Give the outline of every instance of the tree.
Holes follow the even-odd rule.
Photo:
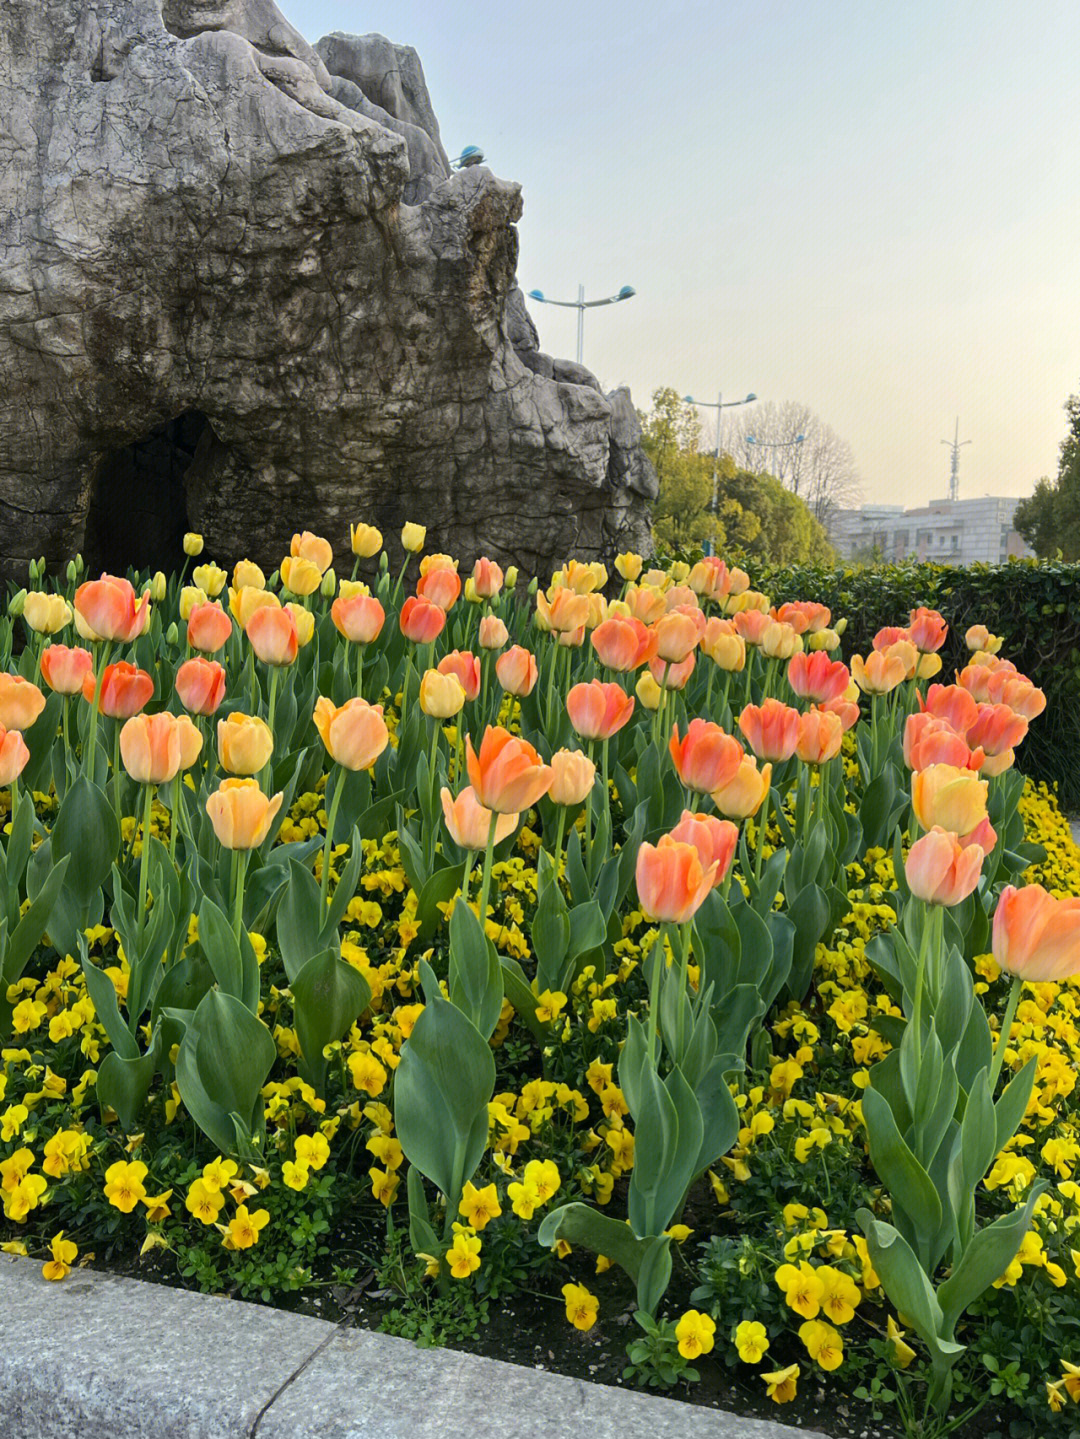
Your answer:
[[[850,446],[806,405],[793,401],[761,403],[730,420],[723,436],[724,448],[732,454],[737,465],[749,471],[766,470],[807,504],[814,516],[827,529],[836,509],[853,506],[861,500],[861,484]]]
[[[805,502],[786,487],[773,475],[737,469],[725,486],[727,497],[758,518],[760,529],[743,547],[748,553],[759,556],[772,564],[831,563],[836,557],[824,528]]]
[[[1039,557],[1054,556],[1060,551],[1063,559],[1070,561],[1080,559],[1080,394],[1072,394],[1064,405],[1069,421],[1069,427],[1060,447],[1058,474],[1055,482],[1044,476],[1037,483],[1033,495],[1021,500],[1016,509],[1013,522],[1015,528]]]
[[[683,550],[711,542],[718,548],[724,544],[726,537],[723,521],[712,509],[717,468],[715,457],[700,451],[700,422],[696,408],[684,403],[673,388],[659,388],[653,392],[651,413],[640,417],[643,429],[643,448],[656,469],[659,481],[659,494],[653,508],[653,527],[657,538],[672,549]]]

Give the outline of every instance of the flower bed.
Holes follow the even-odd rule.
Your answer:
[[[374,1272],[385,1326],[431,1343],[468,1336],[496,1303],[557,1302],[570,1332],[603,1332],[632,1310],[622,1378],[660,1388],[727,1383],[780,1406],[823,1384],[924,1435],[989,1401],[995,1422],[1049,1431],[1080,1392],[1070,1357],[1080,1262],[1069,1246],[1080,1213],[1073,1112],[1080,861],[1052,794],[1017,773],[1013,755],[1045,701],[977,625],[958,684],[935,683],[947,622],[921,608],[847,666],[838,657],[843,627],[820,603],[771,604],[719,560],[644,574],[637,556],[619,556],[614,586],[600,567],[570,563],[534,599],[486,559],[465,580],[408,525],[405,568],[391,575],[376,531],[356,526],[354,580],[336,581],[328,543],[302,534],[270,582],[246,560],[229,576],[213,564],[141,587],[112,577],[19,596],[1,648],[2,779],[12,797],[0,886],[0,1161],[6,1250],[41,1255],[46,1278],[61,1280],[89,1256],[271,1303],[319,1285],[343,1295]]]

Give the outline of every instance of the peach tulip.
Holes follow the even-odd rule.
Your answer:
[[[128,644],[144,631],[149,617],[150,600],[148,589],[138,601],[133,587],[127,579],[103,573],[99,580],[85,582],[77,588],[74,599],[76,617],[81,619],[88,632],[84,637]]]
[[[912,803],[916,819],[927,832],[935,826],[962,836],[969,835],[986,816],[988,781],[978,778],[972,770],[945,764],[936,764],[912,775]]]
[[[838,714],[819,708],[812,708],[800,716],[795,753],[802,762],[811,765],[821,765],[829,762],[840,752],[844,732],[842,720]]]
[[[790,659],[787,670],[788,682],[793,692],[799,697],[818,704],[842,697],[846,692],[851,677],[847,666],[841,662],[831,660],[825,651],[795,653]]]
[[[739,727],[756,756],[774,763],[786,761],[795,753],[799,732],[800,713],[776,699],[767,699],[761,707],[751,704],[745,706],[738,719]]]
[[[280,574],[283,587],[291,593],[302,598],[312,595],[319,589],[322,581],[322,572],[314,562],[302,556],[293,556],[289,555],[281,561]]]
[[[636,865],[636,884],[642,909],[650,921],[683,924],[690,921],[713,886],[718,872],[717,860],[704,867],[696,845],[680,841],[667,834],[654,846],[646,842],[640,845]]]
[[[967,743],[973,747],[981,747],[989,757],[996,757],[1015,748],[1026,736],[1028,725],[1027,719],[1013,711],[1007,704],[984,704],[979,707],[976,719],[966,732]]]
[[[0,729],[0,788],[13,785],[30,759],[30,752],[20,731]]]
[[[847,698],[846,694],[840,698],[824,702],[821,708],[840,717],[845,734],[851,730],[858,721],[860,714],[858,703]]]
[[[926,902],[950,907],[960,903],[977,888],[985,852],[978,844],[960,845],[957,834],[936,826],[912,845],[905,863],[904,870],[908,886],[915,897]]]
[[[639,585],[631,585],[626,592],[625,601],[632,616],[647,625],[654,623],[667,612],[663,593],[657,586],[643,584]]]
[[[883,652],[895,644],[902,641],[910,642],[910,631],[904,627],[888,626],[880,629],[875,635],[872,641],[872,649],[877,652]]]
[[[119,661],[106,666],[102,678],[98,711],[112,718],[129,718],[140,712],[154,695],[154,681],[151,675],[126,661]],[[82,689],[83,697],[93,704],[97,688],[94,674],[90,672],[84,678]]]
[[[480,805],[472,786],[466,786],[455,799],[448,788],[443,787],[440,792],[445,823],[452,839],[460,848],[477,851],[486,849],[491,823],[491,811]],[[493,843],[498,844],[512,833],[516,827],[520,816],[516,813],[503,813],[498,816]]]
[[[760,646],[766,629],[773,623],[768,614],[756,609],[746,609],[734,614],[733,622],[738,633],[743,639],[745,644],[756,647]]]
[[[656,658],[662,663],[677,665],[684,663],[696,647],[704,629],[704,616],[700,627],[685,611],[673,610],[662,616],[654,625],[654,634],[656,642]]]
[[[730,783],[737,773],[744,754],[742,745],[716,723],[695,717],[689,724],[685,736],[680,738],[678,726],[674,725],[668,747],[672,761],[682,783],[687,789],[700,793],[710,794]]]
[[[739,832],[737,826],[728,820],[684,810],[678,825],[670,832],[670,838],[681,843],[689,843],[697,850],[703,870],[708,870],[714,863],[717,867],[713,885],[719,885],[727,877],[738,841]]]
[[[491,599],[498,595],[504,584],[504,572],[497,563],[485,557],[477,558],[473,568],[472,578],[476,594],[482,599]]]
[[[572,687],[567,696],[566,706],[573,727],[580,736],[588,740],[607,740],[624,727],[631,717],[634,709],[634,699],[617,684],[595,679],[587,683],[582,682]]]
[[[828,628],[831,620],[831,613],[828,607],[820,603],[808,601],[793,601],[782,604],[771,612],[777,621],[790,625],[801,635],[817,633]]]
[[[633,617],[616,614],[609,616],[592,631],[591,642],[601,664],[607,669],[622,673],[630,672],[639,668],[655,654],[657,641],[654,633],[641,621]]]
[[[405,600],[400,613],[399,623],[402,634],[412,642],[420,644],[431,644],[441,634],[446,624],[446,612],[438,605],[422,597],[410,596]]]
[[[755,816],[768,795],[771,783],[772,765],[766,763],[759,772],[754,756],[744,756],[734,777],[726,786],[712,793],[712,801],[720,813],[733,820],[741,820]]]
[[[553,776],[552,771],[532,745],[501,727],[489,727],[485,730],[478,755],[474,750],[471,739],[466,737],[466,759],[470,781],[480,803],[486,808],[502,814],[523,812],[531,807],[549,790]]]
[[[937,651],[942,648],[948,633],[948,626],[941,614],[937,611],[923,607],[910,611],[909,622],[909,638],[918,650],[924,653]]]
[[[546,593],[539,589],[536,596],[536,618],[538,627],[545,631],[560,634],[574,632],[584,627],[589,617],[590,608],[587,594],[578,594],[566,587],[553,587]]]
[[[1025,676],[1017,674],[1002,674],[998,683],[991,685],[992,693],[988,698],[993,702],[1006,704],[1018,714],[1030,721],[1042,714],[1046,707],[1046,697],[1044,691],[1038,688]]]
[[[93,673],[93,658],[89,651],[78,647],[70,647],[53,642],[43,649],[40,661],[42,677],[52,691],[69,695],[81,692],[85,678]]]
[[[453,650],[438,662],[437,669],[441,675],[456,677],[463,690],[466,701],[474,701],[479,694],[481,682],[481,671],[479,659],[469,651],[461,651]]]
[[[181,731],[177,716],[164,711],[153,715],[140,714],[128,719],[121,728],[119,738],[121,758],[128,775],[138,783],[160,785],[170,782],[180,770],[182,757]]]
[[[903,749],[905,764],[912,770],[922,770],[934,764],[948,764],[958,768],[979,769],[985,757],[981,749],[972,750],[964,737],[956,732],[948,722],[927,712],[916,712],[907,718],[904,731]]]
[[[213,715],[220,706],[225,696],[226,682],[226,671],[218,662],[197,657],[185,662],[178,668],[175,681],[176,691],[185,709],[192,713],[203,715]]]
[[[506,624],[498,615],[485,615],[480,621],[478,633],[478,642],[481,648],[489,651],[502,649],[506,644],[509,638],[509,634]]]
[[[421,678],[418,695],[418,699],[422,712],[432,718],[442,721],[452,718],[461,712],[467,697],[458,675],[429,668]]]
[[[548,797],[555,804],[563,806],[574,806],[584,802],[593,789],[597,766],[580,750],[560,749],[554,753],[551,760],[552,782]]]
[[[389,737],[381,706],[371,706],[362,698],[354,697],[338,708],[328,697],[320,696],[316,703],[313,716],[316,727],[330,757],[344,768],[355,771],[369,768],[384,751],[389,741]]]
[[[649,673],[660,689],[678,691],[683,689],[688,681],[696,665],[696,655],[692,652],[680,663],[666,662],[657,655],[649,659]]]
[[[308,531],[293,535],[290,544],[290,556],[303,558],[316,566],[322,576],[333,564],[333,548],[326,539]]]
[[[295,618],[288,608],[264,607],[256,608],[247,621],[245,632],[258,659],[266,663],[277,666],[291,665],[295,660],[298,652],[299,640]]]
[[[205,805],[216,836],[223,849],[247,851],[260,846],[268,836],[270,828],[282,804],[283,796],[280,792],[272,798],[265,795],[254,778],[230,778],[223,781],[217,790],[208,797]]]
[[[261,718],[234,712],[218,723],[218,755],[223,768],[232,775],[251,776],[258,774],[269,763],[274,745],[273,735],[267,722]]]
[[[852,675],[861,692],[873,695],[888,694],[903,682],[907,674],[907,667],[903,658],[895,653],[873,650],[864,661],[861,655],[853,656],[851,666]]]
[[[919,698],[920,709],[940,719],[947,721],[954,730],[963,735],[976,723],[979,711],[978,700],[962,686],[934,684],[928,688],[925,699]]]
[[[260,608],[280,609],[282,606],[278,596],[271,591],[249,585],[245,585],[237,589],[230,590],[229,608],[240,627],[246,631],[247,625],[253,614]],[[183,616],[183,605],[180,612]]]
[[[1002,892],[994,915],[992,944],[994,957],[1002,969],[1028,982],[1063,982],[1080,972],[1080,897],[1054,898],[1041,885],[1032,884],[1019,888],[1009,885]]]
[[[534,654],[521,646],[515,645],[498,657],[495,664],[496,675],[500,685],[505,692],[518,697],[530,695],[537,682],[538,676],[538,667]]]
[[[347,596],[340,596],[334,600],[331,609],[331,618],[339,633],[348,641],[358,644],[370,644],[380,635],[385,619],[384,608],[378,599],[368,594],[357,593]]]
[[[185,771],[193,766],[201,754],[204,742],[203,735],[187,713],[176,716],[177,727],[179,732],[181,753],[180,770]]]
[[[16,674],[0,672],[0,727],[6,730],[24,731],[32,726],[40,715],[46,704],[45,696],[36,684]]]
[[[206,601],[193,607],[188,619],[187,639],[190,646],[204,654],[214,654],[223,647],[232,634],[232,621],[219,602]]]
[[[803,649],[803,642],[801,637],[792,626],[771,619],[762,632],[761,641],[761,651],[767,658],[789,660]]]
[[[417,584],[416,591],[418,597],[438,606],[444,612],[449,611],[460,597],[462,586],[462,582],[455,569],[439,567],[422,575]]]
[[[746,660],[746,642],[738,632],[733,622],[718,616],[713,616],[708,619],[699,644],[699,649],[721,669],[730,673],[744,671]]]

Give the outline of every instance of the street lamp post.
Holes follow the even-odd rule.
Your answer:
[[[797,496],[799,485],[799,458],[801,454],[801,447],[806,439],[806,435],[801,433],[791,440],[774,442],[758,440],[754,435],[746,435],[746,443],[765,450],[774,450],[795,449],[795,480],[793,491]]]
[[[577,332],[577,352],[576,357],[578,365],[583,364],[584,313],[587,308],[613,304],[633,297],[636,292],[632,286],[624,285],[616,295],[586,302],[584,285],[579,285],[577,301],[564,301],[552,299],[539,290],[528,291],[528,297],[539,302],[565,307],[574,308],[578,311]]]
[[[712,505],[712,510],[715,515],[718,511],[721,429],[722,413],[723,409],[737,407],[756,401],[758,397],[752,391],[743,399],[725,402],[722,398],[722,392],[718,392],[718,402],[704,402],[695,400],[691,395],[684,396],[682,401],[700,408],[715,408],[717,412],[717,423]]]

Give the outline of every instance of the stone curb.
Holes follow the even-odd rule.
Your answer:
[[[449,1350],[420,1350],[406,1340],[261,1307],[90,1271],[76,1271],[61,1283],[47,1283],[36,1260],[0,1255],[0,1322],[0,1425],[5,1439],[279,1439],[557,1439],[574,1434],[596,1439],[825,1439],[819,1434]]]

